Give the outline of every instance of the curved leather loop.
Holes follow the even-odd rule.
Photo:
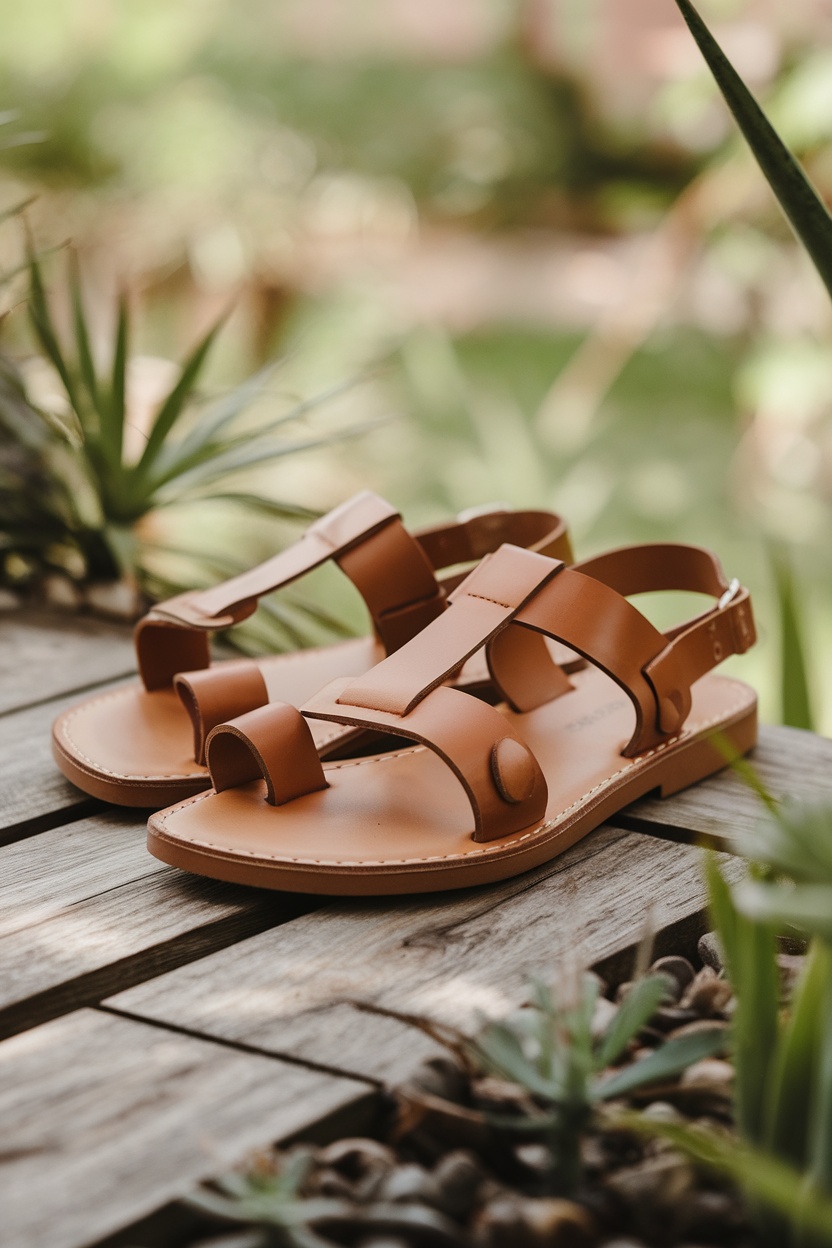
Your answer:
[[[236,718],[246,712],[268,703],[269,695],[261,670],[252,659],[230,660],[219,667],[177,673],[174,679],[174,687],[191,720],[194,732],[194,759],[201,765],[205,765],[205,746],[208,735],[215,726]]]
[[[217,793],[262,777],[266,781],[268,804],[279,806],[304,795],[329,787],[308,725],[300,712],[289,704],[276,702],[258,708],[212,730],[207,740],[206,753],[213,786]]]
[[[140,676],[147,692],[169,688],[177,672],[208,668],[210,661],[209,637],[207,633],[200,632],[148,615],[138,622],[134,632],[134,639]]]
[[[348,681],[335,681],[302,708],[305,716],[349,725],[377,729],[422,744],[437,754],[454,772],[468,795],[474,816],[473,840],[483,843],[510,835],[544,818],[548,795],[546,781],[535,756],[496,709],[460,690],[440,686],[432,690],[405,715],[343,701]]]

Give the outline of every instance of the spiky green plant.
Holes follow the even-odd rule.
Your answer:
[[[832,297],[832,216],[803,169],[784,143],[722,50],[690,0],[675,0],[681,13],[759,166],[798,238],[805,248],[828,294]],[[806,677],[805,647],[789,559],[782,553],[773,560],[780,617],[782,710],[784,722],[800,727],[813,727],[813,720]]]
[[[243,569],[246,563],[199,550],[172,551],[142,534],[142,520],[160,510],[220,500],[239,506],[246,514],[286,521],[310,520],[316,511],[272,499],[238,484],[244,470],[329,442],[333,436],[304,429],[300,419],[355,380],[247,428],[239,418],[266,391],[275,366],[266,368],[226,394],[209,401],[199,390],[202,372],[222,322],[213,325],[183,362],[178,379],[159,404],[138,457],[129,458],[124,448],[130,415],[127,379],[131,348],[131,321],[126,298],[119,300],[110,358],[104,366],[95,357],[77,262],[71,256],[68,282],[72,332],[61,334],[46,290],[40,261],[30,252],[28,310],[37,345],[58,379],[65,399],[65,411],[50,411],[30,398],[20,372],[8,358],[0,364],[0,580],[19,581],[57,568],[81,582],[130,579],[150,598],[205,584]],[[265,604],[265,614],[280,634],[260,639],[298,645],[311,611],[325,632],[338,629],[324,609],[311,607],[290,596]],[[159,573],[159,554],[172,556],[167,565],[179,570]]]
[[[667,996],[669,984],[663,973],[637,979],[600,1036],[594,1035],[593,1020],[601,986],[596,976],[588,974],[582,977],[575,994],[559,995],[539,981],[534,981],[532,1004],[507,1020],[490,1022],[468,1047],[475,1064],[524,1088],[540,1111],[527,1119],[507,1119],[501,1124],[510,1129],[533,1132],[545,1139],[549,1149],[551,1190],[574,1195],[582,1175],[581,1142],[601,1103],[629,1095],[643,1086],[673,1077],[692,1064],[721,1050],[725,1034],[715,1027],[695,1034],[671,1038],[643,1059],[611,1071]]]
[[[729,886],[713,856],[707,866],[711,909],[737,1003],[731,1022],[731,1048],[736,1072],[735,1105],[738,1140],[729,1141],[706,1130],[641,1123],[642,1129],[661,1134],[699,1161],[731,1176],[746,1192],[761,1242],[774,1248],[817,1248],[832,1245],[832,807],[795,802],[775,803],[756,782],[767,812],[755,834],[737,847],[754,861],[743,881]],[[777,957],[779,932],[809,939],[804,966],[790,1001],[784,1003]]]
[[[671,979],[663,973],[643,974],[640,967],[649,957],[649,942],[645,942],[631,986],[608,1024],[598,1034],[594,1018],[602,984],[596,975],[587,972],[563,978],[555,991],[538,978],[530,981],[530,1002],[504,1019],[489,1020],[474,1036],[418,1015],[406,1014],[356,1000],[355,1006],[367,1012],[391,1018],[420,1030],[449,1050],[471,1078],[495,1074],[525,1093],[526,1109],[509,1115],[489,1111],[484,1115],[495,1132],[532,1138],[547,1149],[547,1171],[542,1182],[552,1194],[574,1195],[582,1177],[581,1143],[605,1103],[629,1095],[650,1084],[672,1078],[696,1062],[721,1051],[725,1044],[724,1028],[717,1026],[667,1040],[646,1057],[619,1066],[641,1031],[664,1002],[670,998]]]
[[[316,1233],[315,1224],[342,1216],[348,1208],[343,1201],[328,1198],[303,1196],[303,1188],[313,1165],[312,1151],[298,1148],[284,1159],[279,1169],[263,1171],[256,1168],[245,1172],[231,1172],[189,1198],[189,1203],[203,1212],[233,1223],[251,1225],[257,1228],[245,1242],[256,1248],[272,1245],[276,1248],[331,1248],[332,1240]]]

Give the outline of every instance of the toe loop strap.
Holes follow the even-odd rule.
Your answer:
[[[252,660],[243,659],[229,661],[218,667],[177,673],[173,678],[174,687],[191,720],[194,733],[194,760],[204,766],[206,741],[212,729],[218,725],[227,722],[268,703],[269,695],[260,667]]]
[[[218,793],[259,778],[265,779],[268,804],[279,806],[310,793],[327,788],[327,783],[309,727],[298,710],[287,703],[273,703],[257,708],[212,729],[207,741],[206,753],[213,786]]]

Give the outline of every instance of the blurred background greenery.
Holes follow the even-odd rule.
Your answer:
[[[761,690],[763,715],[832,730],[832,553],[832,314],[823,287],[791,235],[735,129],[672,0],[321,0],[74,0],[2,1],[0,60],[0,211],[34,195],[26,214],[59,315],[65,261],[48,253],[70,239],[80,258],[94,356],[111,349],[117,290],[138,314],[126,385],[129,424],[140,446],[155,405],[176,378],[175,364],[226,308],[233,307],[203,384],[216,395],[280,356],[259,403],[270,421],[286,413],[289,437],[323,444],[246,470],[243,486],[306,509],[324,510],[366,485],[392,498],[414,525],[496,499],[566,512],[579,555],[631,541],[671,539],[707,543],[753,591],[762,642],[738,667]],[[731,58],[821,189],[832,192],[832,14],[821,0],[703,0],[701,7]],[[163,583],[178,550],[252,562],[292,534],[291,511],[245,518],[226,500],[202,499],[153,511],[140,523]],[[53,374],[33,350],[24,274],[4,286],[3,348],[19,360],[26,390],[41,406],[61,408]],[[347,590],[324,572],[314,592],[333,614],[361,620]],[[13,274],[23,254],[15,221],[0,227],[0,270]],[[811,707],[794,697],[793,657],[799,641],[806,649]],[[296,404],[358,380],[297,417]]]

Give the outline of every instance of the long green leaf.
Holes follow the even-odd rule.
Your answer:
[[[742,1133],[750,1140],[760,1141],[764,1130],[766,1091],[778,1033],[779,986],[774,928],[771,924],[754,921],[739,912],[730,888],[724,879],[713,855],[709,855],[706,868],[711,909],[726,959],[728,974],[736,993],[737,1003],[732,1022],[732,1035],[737,1075],[736,1088],[737,1115]]]
[[[184,409],[215,339],[227,317],[227,312],[210,329],[185,362],[180,378],[160,408],[150,432],[146,446],[137,466],[138,473],[148,475],[156,458],[171,431]]]
[[[748,880],[738,885],[735,892],[736,904],[741,913],[756,924],[767,924],[773,927],[789,926],[807,935],[817,935],[832,941],[832,886],[801,884],[797,886],[770,884]]]
[[[611,1076],[598,1080],[593,1089],[594,1100],[606,1100],[627,1095],[646,1084],[658,1082],[675,1076],[697,1061],[713,1056],[725,1049],[726,1037],[724,1028],[714,1028],[687,1035],[671,1038],[648,1056],[625,1067]]]
[[[821,1192],[807,1186],[805,1175],[782,1161],[729,1135],[720,1134],[695,1126],[658,1123],[629,1112],[615,1119],[622,1125],[644,1134],[663,1138],[696,1161],[736,1181],[753,1200],[786,1217],[793,1225],[799,1221],[802,1228],[822,1237],[819,1243],[826,1244],[832,1243],[832,1201]]]
[[[81,285],[77,254],[72,252],[70,263],[70,289],[72,301],[73,319],[80,376],[87,390],[90,401],[95,409],[99,409],[98,389],[81,290]]]
[[[800,728],[812,730],[814,725],[804,643],[791,561],[786,551],[774,549],[772,553],[772,564],[775,580],[780,621],[781,685],[781,717],[784,724]]]
[[[808,251],[823,282],[832,297],[832,220],[825,206],[800,166],[784,144],[700,17],[690,0],[675,0],[725,99],[769,184],[798,236]]]
[[[44,351],[58,373],[67,395],[80,422],[83,418],[83,411],[79,403],[72,376],[59,344],[57,335],[48,306],[39,265],[30,244],[28,253],[30,280],[29,314],[32,325]]]
[[[832,949],[823,941],[813,950],[815,959],[821,966],[820,978],[822,985],[817,1004],[820,1035],[816,1080],[809,1145],[810,1157],[810,1173],[814,1186],[832,1196]]]
[[[121,467],[123,452],[124,429],[127,416],[126,401],[126,377],[130,330],[129,311],[126,295],[122,294],[119,299],[117,328],[113,359],[109,401],[106,405],[103,419],[107,432],[107,438],[114,462]]]
[[[668,994],[668,979],[662,975],[654,975],[634,983],[629,992],[621,1003],[603,1037],[596,1055],[597,1068],[603,1069],[616,1061],[629,1042],[648,1021]]]
[[[764,1124],[764,1143],[771,1152],[800,1169],[806,1168],[808,1135],[813,1106],[816,1101],[815,1075],[820,1037],[820,1016],[819,1003],[822,999],[825,975],[828,969],[817,945],[810,952],[792,999],[788,1018],[780,1035],[766,1093],[766,1120]]]

